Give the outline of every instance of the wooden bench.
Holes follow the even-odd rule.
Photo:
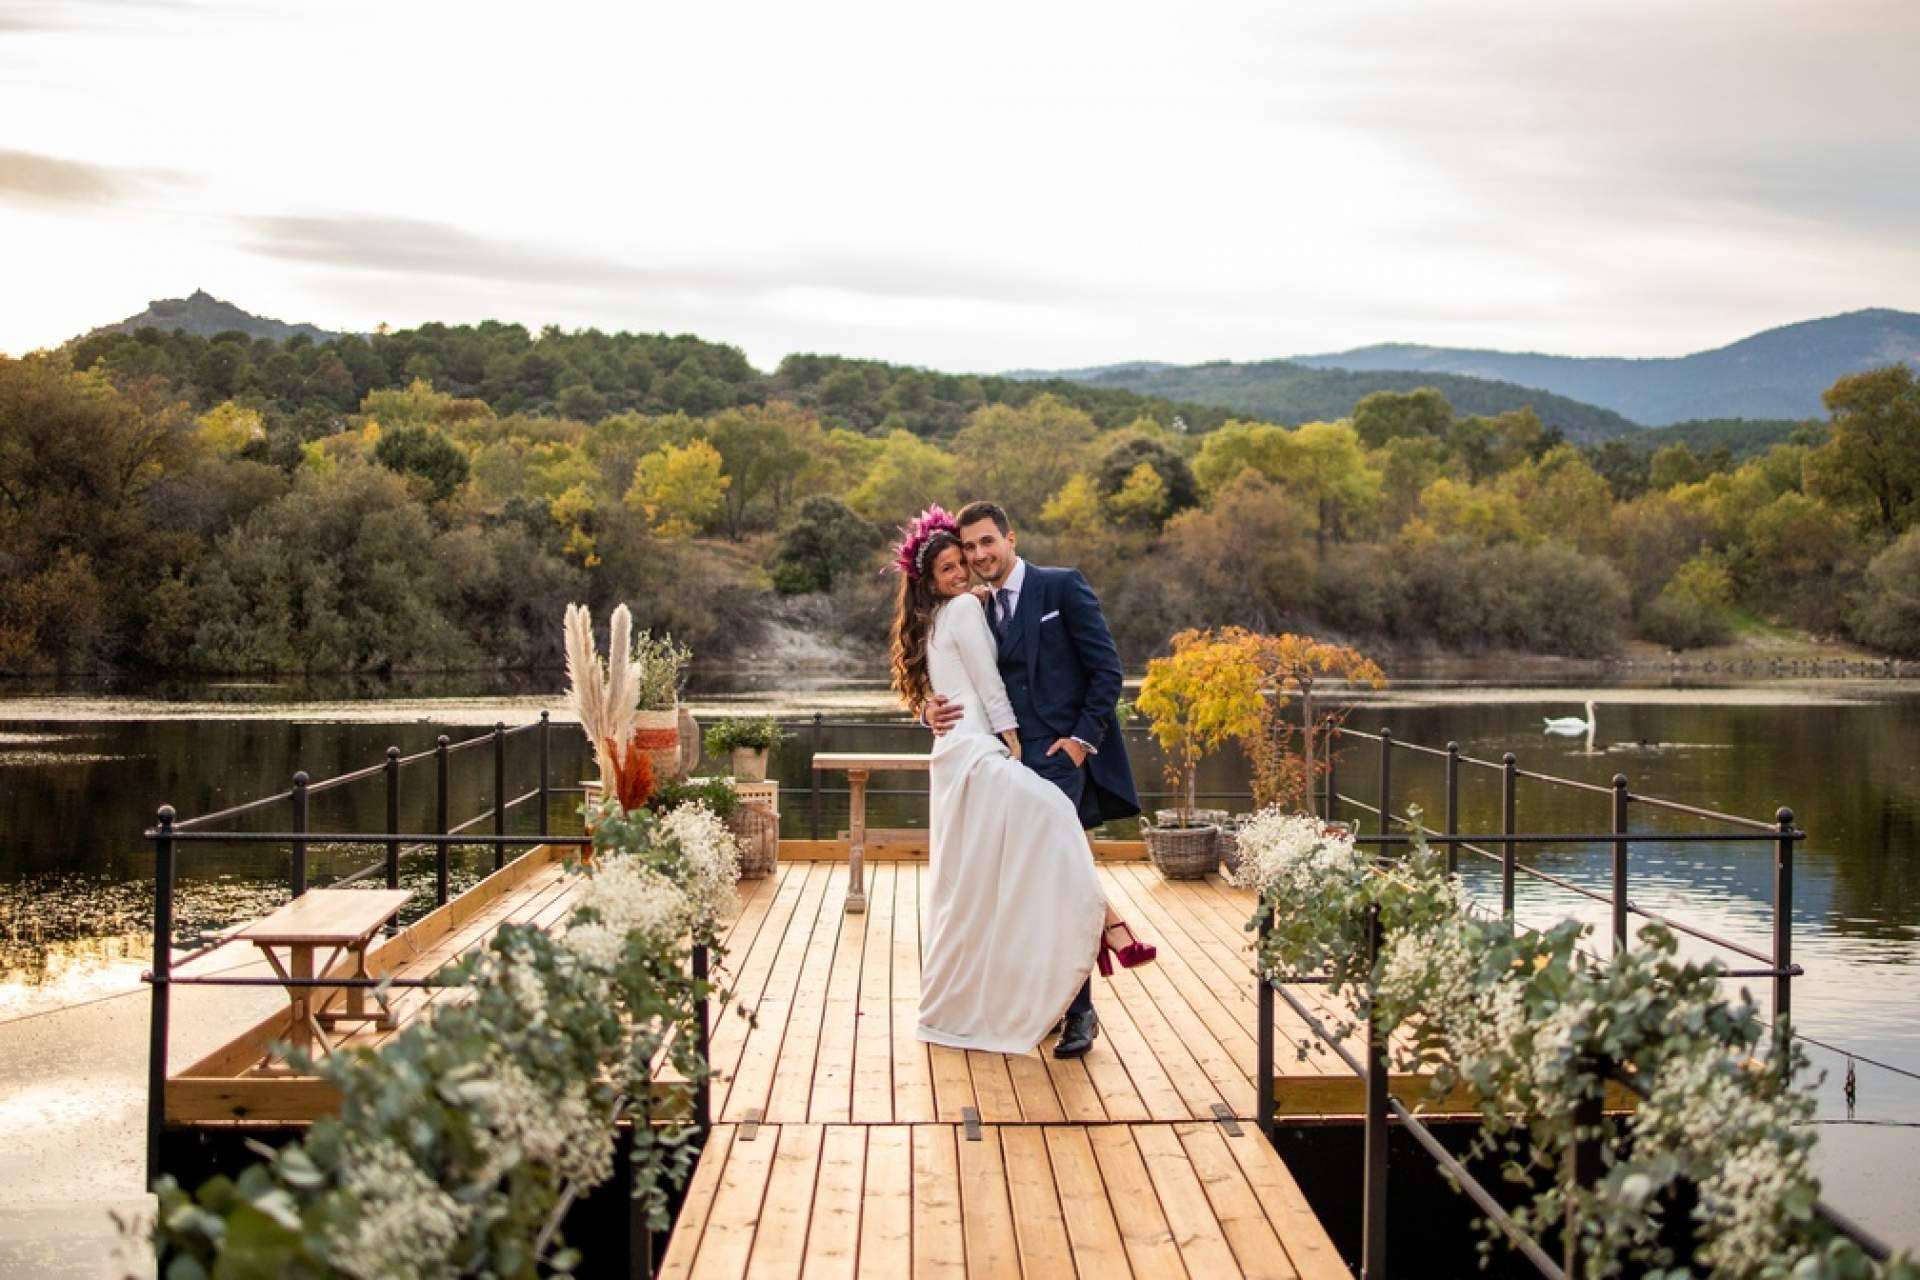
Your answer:
[[[330,977],[343,952],[353,961],[346,977],[361,979],[371,978],[366,962],[366,944],[395,916],[412,895],[408,890],[312,889],[268,915],[234,932],[234,938],[255,943],[282,982],[290,999],[289,1042],[294,1049],[310,1055],[315,1039],[330,1054],[334,1047],[326,1032],[340,1023],[373,1021],[384,1030],[395,1025],[384,993],[364,986],[345,987],[346,1008],[334,1013],[325,1009],[341,990],[309,985],[317,974]],[[366,1010],[365,995],[374,990],[377,1012]],[[333,948],[324,962],[316,966],[315,957],[319,948]],[[274,947],[287,947],[287,961],[284,966]]]
[[[811,758],[814,773],[834,771],[846,772],[849,782],[849,885],[845,908],[848,913],[865,912],[866,894],[863,865],[866,837],[866,787],[869,776],[875,772],[928,772],[930,755],[910,753],[817,753]]]

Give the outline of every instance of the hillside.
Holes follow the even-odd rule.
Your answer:
[[[1674,358],[1635,359],[1579,357],[1396,344],[1370,346],[1344,352],[1296,357],[1294,363],[1324,370],[1340,369],[1371,373],[1390,371],[1494,379],[1548,391],[1611,410],[1642,424],[1665,425],[1695,419],[1801,419],[1824,415],[1820,394],[1840,376],[1902,360],[1920,365],[1920,314],[1886,309],[1869,309],[1770,329],[1717,349]]]
[[[1296,362],[1274,360],[1250,363],[1219,362],[1190,366],[1135,362],[1098,368],[1053,372],[1023,371],[1006,376],[1033,379],[1069,379],[1087,386],[1120,389],[1160,398],[1211,404],[1285,425],[1338,419],[1350,415],[1357,401],[1376,390],[1403,392],[1430,386],[1441,391],[1458,414],[1484,417],[1531,406],[1547,426],[1560,429],[1569,439],[1588,442],[1635,433],[1638,424],[1612,411],[1520,385],[1441,373],[1362,372],[1309,368]]]
[[[202,337],[212,337],[220,333],[238,331],[252,338],[280,342],[297,335],[305,336],[318,343],[329,342],[341,335],[308,324],[292,324],[272,318],[256,316],[235,305],[213,297],[202,289],[185,298],[152,300],[145,310],[120,322],[103,326],[94,332],[134,333],[143,328],[183,332]]]

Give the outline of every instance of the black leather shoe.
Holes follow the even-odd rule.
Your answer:
[[[1068,1059],[1084,1056],[1090,1049],[1099,1032],[1099,1023],[1096,1011],[1090,1008],[1079,1013],[1069,1014],[1063,1021],[1064,1031],[1052,1051],[1053,1056],[1059,1059]]]

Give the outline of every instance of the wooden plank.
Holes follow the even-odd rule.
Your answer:
[[[1032,1277],[1073,1275],[1075,1263],[1044,1131],[1037,1127],[1010,1126],[999,1131],[1022,1274]]]
[[[795,867],[783,876],[764,918],[739,962],[732,986],[736,998],[747,1010],[756,1008],[765,989],[776,958],[810,878],[828,874],[827,868]],[[751,1030],[744,1018],[722,1019],[711,1033],[709,1063],[716,1077],[713,1092],[716,1106],[722,1106],[734,1072],[738,1066]]]
[[[896,1280],[917,1270],[915,1230],[918,1222],[918,1199],[914,1186],[915,1169],[912,1130],[903,1126],[887,1126],[868,1129],[859,1237],[858,1276],[863,1280]]]
[[[911,1207],[912,1273],[916,1280],[928,1280],[935,1277],[963,1277],[967,1275],[967,1241],[962,1226],[961,1195],[953,1126],[947,1125],[912,1126],[912,1160]]]
[[[169,1077],[164,1087],[165,1113],[170,1124],[246,1121],[303,1123],[338,1112],[342,1099],[333,1083],[316,1077],[286,1076],[238,1077]]]
[[[1322,1223],[1277,1152],[1256,1130],[1248,1129],[1238,1138],[1222,1135],[1222,1140],[1242,1171],[1286,1251],[1290,1261],[1303,1280],[1351,1280],[1351,1275]]]
[[[1174,1126],[1145,1124],[1131,1126],[1132,1134],[1188,1271],[1195,1277],[1229,1276],[1239,1273],[1235,1257],[1202,1186],[1175,1133]]]
[[[763,1202],[748,1265],[752,1277],[800,1277],[809,1230],[822,1151],[822,1129],[812,1125],[789,1125],[778,1128],[778,1147]]]
[[[1037,1056],[1052,1083],[1064,1120],[1082,1123],[1097,1123],[1111,1119],[1100,1091],[1095,1084],[1085,1059],[1057,1059],[1052,1056],[1050,1045],[1044,1043]],[[1110,1061],[1131,1094],[1131,1086],[1122,1067],[1108,1055],[1101,1055],[1101,1060]],[[1136,1115],[1129,1115],[1124,1118],[1146,1118],[1143,1106]]]
[[[811,766],[815,772],[851,770],[927,772],[930,767],[930,755],[926,753],[819,752],[812,755]]]
[[[1010,1206],[999,1128],[987,1128],[980,1141],[959,1140],[956,1144],[966,1265],[969,1280],[1017,1279],[1021,1274],[1018,1245]]]
[[[1006,1055],[968,1049],[965,1053],[972,1082],[975,1104],[984,1123],[1018,1123],[1022,1117],[1020,1105],[1013,1088]]]
[[[863,911],[842,923],[828,980],[819,1049],[814,1064],[808,1118],[815,1122],[846,1122],[850,1119],[852,1083],[860,975],[870,917]],[[835,867],[836,885],[848,885],[848,870]]]
[[[936,1114],[929,1047],[917,1037],[920,972],[920,893],[926,871],[918,867],[901,869],[896,881],[890,980],[891,1040],[894,1118],[899,1121],[932,1121]]]
[[[1045,1062],[1051,1059],[1050,1048],[1043,1042],[1041,1049],[1022,1055],[1005,1057],[1005,1065],[1010,1077],[1022,1120],[1028,1123],[1044,1123],[1065,1121],[1066,1117],[1063,1105],[1056,1093]]]
[[[1242,1273],[1249,1280],[1299,1280],[1298,1275],[1253,1190],[1231,1153],[1227,1150],[1217,1124],[1193,1124],[1172,1126]]]
[[[965,1051],[939,1045],[928,1045],[937,1119],[942,1122],[958,1123],[964,1108],[977,1106],[974,1095],[972,1078]]]
[[[1103,1037],[1111,1046],[1146,1114],[1145,1118],[1164,1121],[1183,1120],[1198,1118],[1136,1026],[1125,1002],[1117,997],[1111,982],[1096,983],[1096,1009],[1100,1018]],[[1100,1041],[1096,1040],[1094,1050],[1088,1055],[1089,1071],[1100,1081],[1095,1058],[1100,1052]],[[1110,1097],[1107,1103],[1109,1112],[1118,1114]],[[1097,998],[1103,987],[1106,996],[1104,1000]]]
[[[755,1142],[734,1141],[730,1146],[691,1271],[692,1280],[734,1280],[745,1276],[764,1205],[766,1191],[778,1147],[777,1132],[763,1129]]]
[[[892,936],[899,867],[890,864],[874,868],[857,1000],[851,1118],[856,1123],[884,1123],[894,1119],[892,1078],[891,1003]]]
[[[1099,1278],[1129,1275],[1130,1268],[1117,1221],[1086,1128],[1078,1126],[1049,1126],[1042,1131],[1075,1267],[1080,1277]]]
[[[836,1126],[825,1128],[801,1271],[805,1280],[852,1280],[855,1274],[862,1226],[862,1196],[869,1129],[862,1126]],[[904,1208],[897,1210],[902,1230],[901,1244],[905,1243],[904,1225],[909,1212]]]
[[[798,987],[785,1021],[785,1033],[774,1068],[765,1115],[773,1122],[806,1121],[824,1010],[828,974],[845,913],[842,909],[843,894],[830,875],[816,877],[821,887],[798,976]],[[844,879],[844,867],[837,874]]]
[[[735,1133],[733,1126],[720,1125],[712,1129],[689,1181],[685,1198],[674,1224],[660,1271],[660,1280],[686,1280],[691,1274]]]
[[[1109,1125],[1090,1128],[1087,1132],[1129,1263],[1136,1277],[1173,1280],[1185,1280],[1188,1273],[1142,1155],[1134,1140],[1132,1125]],[[1195,1272],[1195,1280],[1211,1280],[1207,1273]]]
[[[824,928],[830,935],[838,922],[824,920],[823,907],[830,897],[828,875],[808,875],[785,934],[774,952],[766,983],[755,1003],[756,1025],[748,1030],[738,1060],[724,1089],[724,1100],[715,1099],[722,1120],[743,1120],[749,1109],[758,1109],[765,1120],[774,1123],[805,1119],[804,1101],[799,1108],[786,1107],[776,1114],[769,1102],[780,1065],[787,1062],[787,1041],[800,990],[803,966],[812,953],[813,937]],[[805,1054],[804,1036],[798,1051]],[[805,1067],[811,1072],[811,1053]]]

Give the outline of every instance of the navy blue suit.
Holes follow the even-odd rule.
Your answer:
[[[1011,619],[1000,621],[996,604],[988,607],[999,633],[999,669],[1019,725],[1023,762],[1062,789],[1076,805],[1083,827],[1090,829],[1107,820],[1136,816],[1141,810],[1122,734],[1114,720],[1122,688],[1123,672],[1117,650],[1095,594],[1078,570],[1027,565]],[[1050,756],[1046,752],[1059,738],[1080,738],[1096,751],[1079,767],[1064,749]],[[1069,1014],[1092,1007],[1090,979],[1069,1008]]]

